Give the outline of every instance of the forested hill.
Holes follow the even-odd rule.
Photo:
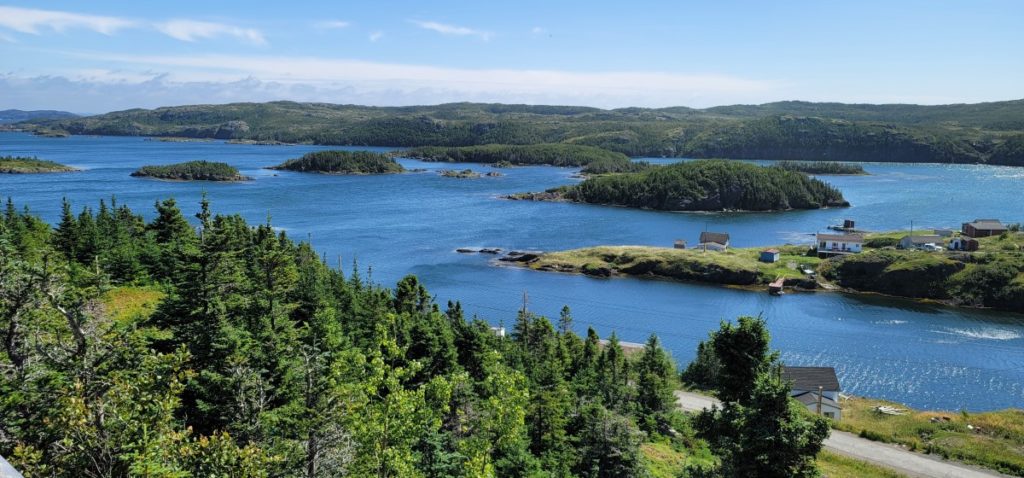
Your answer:
[[[1024,100],[966,105],[919,106],[915,105],[852,105],[832,103],[783,102],[754,106],[737,105],[700,109],[680,107],[656,109],[630,108],[610,110],[582,107],[456,103],[430,106],[384,107],[283,102],[168,107],[151,110],[135,109],[82,118],[20,123],[18,127],[66,131],[73,134],[141,135],[299,142],[334,145],[415,146],[466,146],[470,145],[564,143],[595,146],[633,156],[673,156],[711,158],[932,162],[1024,165],[1024,155],[1017,146],[1024,135]]]
[[[7,124],[26,121],[34,121],[57,119],[65,119],[79,117],[76,114],[64,111],[48,110],[25,110],[10,109],[0,111],[0,124]]]

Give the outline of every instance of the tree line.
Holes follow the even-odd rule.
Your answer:
[[[749,107],[735,106],[699,110],[679,107],[658,109],[626,108],[608,111],[594,108],[457,103],[445,105],[387,108],[283,102],[168,107],[151,110],[136,109],[89,117],[40,121],[18,125],[40,131],[65,131],[74,134],[141,135],[255,140],[337,145],[409,147],[432,146],[454,147],[493,144],[528,145],[550,143],[589,145],[633,156],[748,159],[976,163],[1024,165],[1020,145],[1022,101],[974,105],[920,106],[906,105],[852,105],[788,102]]]
[[[682,475],[727,476],[739,456],[715,442],[718,431],[756,418],[730,407],[694,422],[676,410],[673,393],[680,382],[674,362],[655,336],[629,357],[613,334],[603,343],[592,328],[582,338],[574,332],[572,312],[566,306],[555,322],[522,309],[505,337],[477,317],[467,318],[458,301],[441,308],[415,276],[404,277],[391,289],[366,280],[354,262],[348,274],[327,265],[308,242],[295,242],[268,223],[252,226],[239,216],[214,214],[204,198],[192,224],[172,199],[157,202],[150,222],[113,199],[75,214],[66,200],[55,228],[8,200],[0,225],[0,453],[28,477],[187,477],[192,476],[273,477],[488,477],[646,477],[642,443],[658,440],[681,450],[720,450],[721,460],[692,460]],[[789,458],[771,449],[762,476],[774,476],[768,470],[807,470],[818,445],[797,434],[802,447]],[[787,412],[755,419],[772,425],[759,432],[787,436],[813,425],[812,419]],[[113,313],[111,309],[140,288],[162,296],[151,312]],[[755,438],[736,428],[737,447],[753,446]],[[782,383],[764,391],[783,403]],[[748,410],[759,408],[759,400],[741,402]]]

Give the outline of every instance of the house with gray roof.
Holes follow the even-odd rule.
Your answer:
[[[839,380],[833,367],[807,367],[783,366],[781,373],[782,381],[790,383],[792,389],[791,396],[801,402],[810,410],[815,413],[819,413],[818,407],[820,402],[821,408],[820,412],[823,416],[839,421],[841,417],[840,393],[841,389]]]

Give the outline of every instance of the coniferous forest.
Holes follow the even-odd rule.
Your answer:
[[[367,280],[354,263],[347,272],[328,266],[308,242],[295,242],[268,224],[250,225],[241,216],[214,214],[204,199],[191,222],[172,198],[158,202],[151,221],[112,199],[76,213],[65,200],[61,220],[54,228],[9,200],[0,223],[0,453],[28,477],[303,477],[344,476],[369,477],[528,476],[631,477],[648,475],[640,449],[654,442],[685,454],[688,460],[675,471],[681,476],[810,476],[828,425],[788,400],[788,386],[778,379],[778,355],[771,352],[763,320],[744,318],[713,333],[685,377],[692,383],[718,390],[724,408],[689,418],[676,410],[673,393],[680,381],[675,364],[653,335],[641,349],[627,354],[613,335],[603,344],[593,329],[578,337],[568,306],[554,322],[522,309],[506,337],[496,333],[485,321],[465,316],[459,302],[438,305],[414,275],[389,288]]]

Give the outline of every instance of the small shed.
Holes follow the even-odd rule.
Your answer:
[[[948,245],[948,250],[959,251],[977,251],[979,247],[979,241],[975,239],[963,236],[952,239]]]
[[[686,249],[686,241],[682,239],[675,239],[673,247],[676,249]]]
[[[767,263],[777,263],[780,259],[780,251],[776,249],[768,249],[760,251],[759,261]]]

